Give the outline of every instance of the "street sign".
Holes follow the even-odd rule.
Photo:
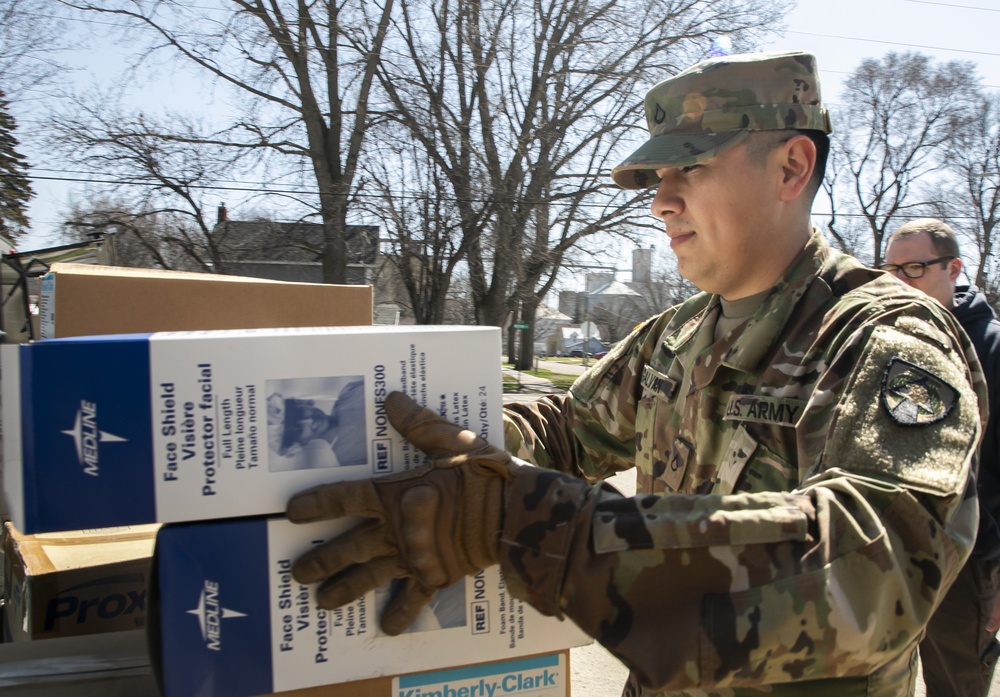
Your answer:
[[[523,330],[529,329],[529,325],[525,323],[515,323],[512,325],[514,329]]]

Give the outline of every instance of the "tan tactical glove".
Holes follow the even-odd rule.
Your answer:
[[[345,604],[397,578],[405,579],[401,590],[391,598],[381,617],[381,628],[389,635],[399,634],[409,626],[436,592],[460,579],[497,563],[505,487],[518,468],[507,454],[471,432],[420,406],[403,393],[395,392],[386,397],[385,406],[389,421],[404,437],[429,455],[432,463],[415,470],[374,479],[325,485],[298,494],[289,501],[286,514],[292,522],[301,523],[347,516],[360,516],[367,519],[350,531],[300,556],[293,565],[292,575],[300,584],[324,581],[318,591],[318,605],[329,610]]]

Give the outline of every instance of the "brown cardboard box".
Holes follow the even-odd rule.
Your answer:
[[[9,522],[4,525],[4,619],[8,642],[136,629],[144,627],[150,565],[158,524],[34,535],[23,535]]]
[[[42,338],[165,331],[321,326],[372,325],[372,287],[285,282],[236,276],[65,263],[55,263],[42,279],[40,306],[40,333]]]

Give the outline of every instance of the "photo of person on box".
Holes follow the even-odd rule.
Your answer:
[[[466,583],[463,579],[435,593],[426,606],[421,609],[413,623],[406,628],[403,633],[410,633],[462,627],[467,626],[466,606]],[[375,590],[375,602],[379,616],[390,601],[391,597],[400,591],[405,581],[398,578],[386,585]],[[389,636],[377,625],[376,630],[380,636]]]
[[[271,391],[267,400],[269,443],[271,448],[270,469],[278,470],[361,465],[367,461],[363,378],[357,377],[335,379],[343,385],[335,390],[325,389],[319,391],[311,390],[299,391],[296,387],[305,388],[304,382],[315,388],[315,381],[285,381],[281,391]],[[284,396],[293,392],[301,396]]]

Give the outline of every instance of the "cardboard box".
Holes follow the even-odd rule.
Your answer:
[[[157,695],[157,690],[150,666],[145,631],[140,629],[82,636],[59,637],[43,641],[0,643],[0,692],[6,697],[128,697]]]
[[[384,415],[383,397],[398,389],[502,447],[502,395],[499,328],[489,327],[328,327],[167,333],[46,340],[1,348],[3,363],[4,490],[15,527],[27,533],[282,513],[289,497],[300,490],[336,479],[357,479],[409,469],[425,461],[422,453],[403,441]]]
[[[159,694],[150,664],[146,633],[142,629],[105,634],[57,638],[42,642],[0,643],[0,691],[7,697],[65,697],[68,693],[75,697],[133,697]],[[406,692],[393,691],[394,678],[385,677],[272,694],[266,697],[402,697],[406,697]],[[558,687],[544,692],[526,692],[527,697],[569,697],[570,674],[568,670],[562,675],[552,675]],[[569,650],[557,653],[568,667],[570,659]],[[494,697],[507,697],[511,694],[498,691]],[[434,691],[425,692],[421,697],[434,697]]]
[[[4,527],[4,615],[8,641],[40,639],[136,629],[145,626],[147,590],[155,536],[160,525],[152,525],[37,535],[23,535],[7,522]]]
[[[90,335],[251,328],[367,325],[372,323],[372,287],[285,282],[236,276],[65,263],[56,263],[41,280],[40,329],[42,339]]]
[[[511,660],[586,644],[592,641],[572,623],[540,615],[528,604],[509,596],[497,565],[438,593],[409,630],[396,637],[384,635],[377,624],[380,611],[389,594],[381,588],[342,608],[326,612],[315,605],[316,586],[299,584],[289,574],[293,559],[357,522],[344,520],[297,525],[278,517],[166,525],[159,531],[156,548],[157,587],[151,609],[160,632],[165,697],[240,697],[372,678],[426,671],[418,678],[395,677],[393,695],[430,695],[433,685],[448,684],[452,694],[476,684],[477,694],[531,694],[533,688],[553,688],[557,675],[566,680],[565,663],[530,660],[488,670],[467,668],[429,676],[425,672],[490,661]],[[487,684],[496,692],[483,691]]]

